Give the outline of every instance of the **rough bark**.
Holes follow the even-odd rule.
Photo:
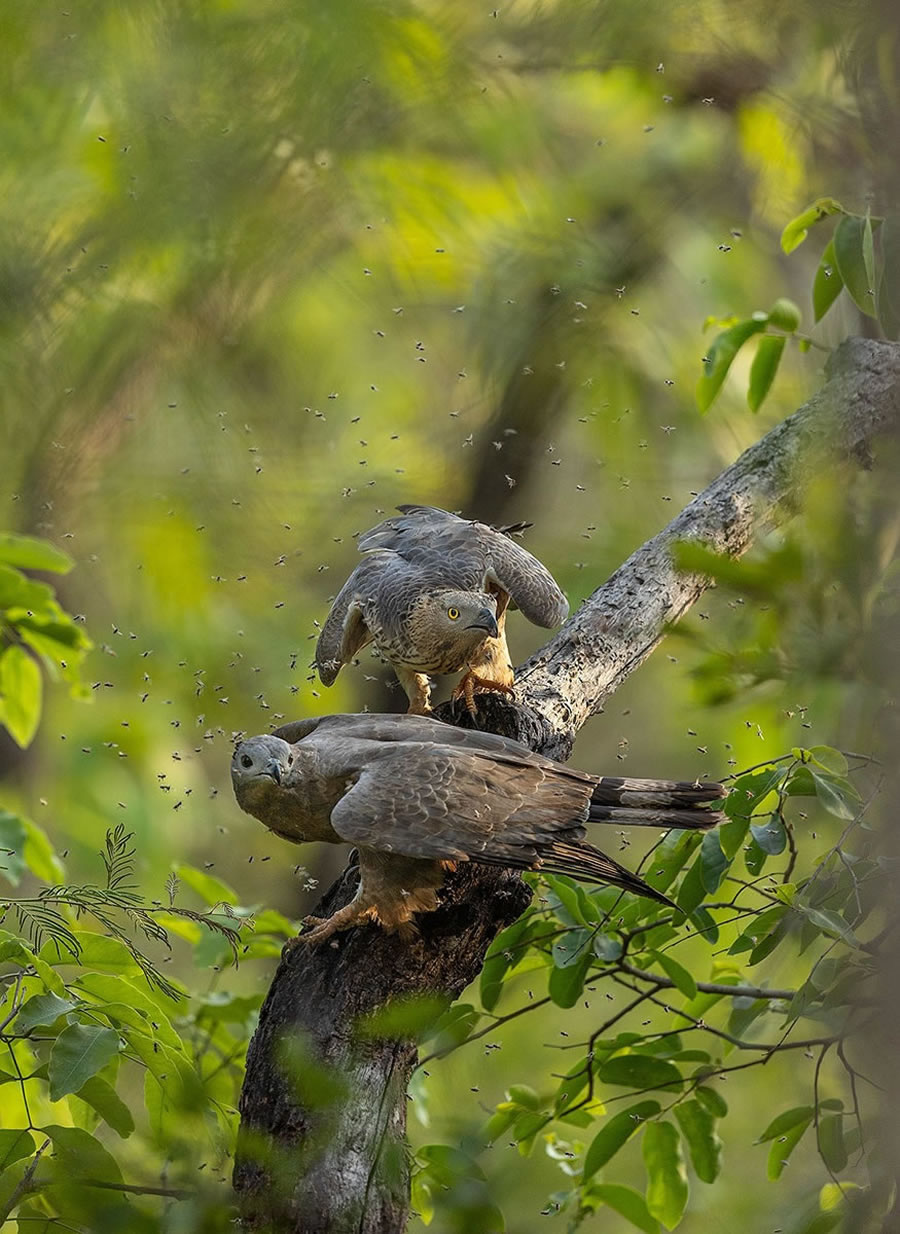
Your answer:
[[[358,1030],[368,1014],[399,999],[430,994],[449,1003],[478,972],[490,940],[525,908],[530,894],[513,873],[466,867],[449,878],[441,910],[422,918],[420,936],[411,944],[371,927],[352,930],[319,950],[293,949],[279,965],[250,1048],[241,1103],[242,1126],[234,1177],[245,1228],[284,1234],[401,1234],[409,1212],[409,1166],[404,1142],[407,1082],[417,1057],[414,1043],[367,1036]],[[900,346],[857,339],[844,344],[831,360],[828,383],[807,404],[740,457],[658,535],[637,550],[518,674],[517,704],[493,696],[479,701],[479,724],[558,757],[566,757],[578,728],[647,656],[670,625],[696,601],[709,580],[675,570],[670,547],[679,540],[696,538],[717,551],[739,556],[760,530],[773,526],[796,509],[805,484],[822,466],[842,460],[869,467],[877,437],[900,422]],[[329,891],[315,913],[323,915],[349,900],[356,883],[352,865]],[[470,723],[465,711],[448,707],[439,714],[450,722]]]

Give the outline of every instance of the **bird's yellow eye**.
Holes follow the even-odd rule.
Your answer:
[[[448,610],[448,617],[452,620],[456,621],[459,617],[459,610],[455,607],[450,607]]]

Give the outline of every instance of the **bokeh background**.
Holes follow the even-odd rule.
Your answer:
[[[733,458],[821,383],[825,349],[868,326],[845,297],[810,334],[819,347],[787,353],[772,396],[756,418],[745,407],[747,357],[705,419],[693,405],[708,316],[747,315],[788,294],[811,322],[809,290],[821,243],[784,257],[777,241],[783,224],[819,194],[878,211],[895,191],[896,33],[889,3],[582,2],[475,4],[458,0],[333,0],[327,5],[269,0],[99,0],[67,9],[7,4],[0,18],[0,525],[52,539],[78,560],[60,595],[94,639],[85,700],[51,689],[39,740],[26,752],[0,740],[3,801],[45,825],[75,878],[95,876],[106,829],[122,821],[136,834],[141,888],[159,897],[172,864],[187,861],[231,882],[244,902],[300,917],[343,863],[341,852],[288,848],[236,809],[226,774],[234,737],[306,714],[402,706],[388,670],[367,654],[325,691],[309,670],[318,625],[355,558],[354,536],[403,501],[434,503],[494,522],[532,520],[525,543],[552,568],[574,607]],[[581,734],[574,757],[579,765],[640,775],[717,776],[814,741],[871,750],[881,702],[873,660],[895,515],[871,478],[826,478],[785,534],[798,553],[762,597],[713,593]],[[694,1190],[683,1230],[781,1228],[824,1180],[808,1145],[779,1185],[767,1184],[755,1103],[806,1092],[805,1059],[731,1084],[724,1180]],[[411,1106],[412,1141],[457,1143],[470,1136],[513,1079],[540,1085],[558,1067],[558,1008],[511,1023],[495,1052],[473,1044],[431,1069]],[[564,1177],[540,1144],[529,1161],[500,1145],[480,1161],[511,1231],[533,1230]],[[272,958],[208,977],[221,987],[259,993],[275,970]],[[519,660],[546,637],[513,614],[509,636]],[[629,1227],[610,1211],[586,1224],[617,1234]],[[638,1154],[623,1157],[621,1180],[641,1184]]]

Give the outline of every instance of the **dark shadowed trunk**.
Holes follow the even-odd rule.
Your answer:
[[[278,1234],[401,1234],[409,1212],[409,1165],[405,1141],[407,1082],[416,1061],[415,1043],[365,1034],[366,1016],[400,999],[433,995],[447,1004],[478,974],[491,939],[523,911],[530,894],[517,875],[466,866],[449,878],[440,911],[420,917],[420,937],[410,943],[370,926],[355,928],[316,950],[297,945],[279,965],[250,1048],[241,1103],[242,1122],[234,1178],[245,1229]],[[656,645],[668,625],[684,613],[709,584],[705,577],[680,573],[672,565],[671,546],[679,539],[696,539],[721,552],[739,556],[760,529],[773,526],[795,511],[806,482],[823,466],[841,461],[870,466],[877,437],[900,423],[900,345],[852,340],[837,351],[829,370],[830,380],[812,400],[738,459],[665,529],[630,557],[518,674],[517,705],[492,697],[479,698],[479,727],[514,737],[536,750],[565,758],[578,729]],[[349,900],[356,885],[352,864],[315,911],[324,916]],[[450,722],[471,723],[466,712],[445,707],[437,714]]]

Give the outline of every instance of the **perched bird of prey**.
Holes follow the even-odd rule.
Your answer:
[[[360,884],[354,900],[327,919],[307,919],[315,927],[301,938],[313,944],[368,918],[391,930],[409,930],[413,914],[434,910],[445,870],[462,861],[566,874],[580,880],[609,883],[669,905],[667,898],[584,840],[586,823],[641,824],[668,828],[707,829],[725,817],[708,807],[726,794],[722,785],[595,776],[550,760],[509,739],[483,732],[462,730],[427,717],[386,714],[339,714],[286,724],[273,735],[254,736],[237,745],[232,760],[232,780],[239,805],[276,834],[295,843],[315,840],[356,845],[359,855]]]
[[[568,613],[567,601],[547,569],[504,531],[432,507],[404,505],[400,516],[388,519],[359,537],[358,546],[363,558],[336,597],[317,643],[316,662],[322,683],[332,685],[341,667],[369,643],[393,666],[409,700],[409,712],[426,715],[430,710],[429,674],[447,674],[467,670],[453,697],[463,696],[473,714],[475,689],[512,690],[513,674],[505,633],[506,608],[518,607],[530,621],[547,629],[564,621]]]

